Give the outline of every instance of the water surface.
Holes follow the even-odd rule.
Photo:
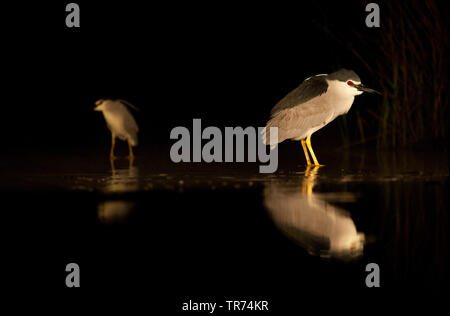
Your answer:
[[[11,249],[23,263],[38,257],[44,259],[45,277],[50,288],[61,286],[59,267],[67,262],[78,262],[85,267],[83,278],[85,288],[122,290],[144,285],[158,289],[161,300],[177,301],[189,296],[255,295],[283,301],[287,296],[315,289],[336,288],[357,291],[365,288],[365,266],[372,261],[380,265],[383,288],[442,288],[448,278],[448,162],[446,154],[428,153],[378,153],[373,151],[348,154],[334,154],[324,157],[329,163],[322,167],[308,167],[296,158],[282,162],[276,174],[259,174],[257,164],[189,164],[177,165],[158,160],[156,155],[143,153],[133,161],[121,157],[112,163],[102,155],[81,156],[66,154],[5,158],[1,164],[4,180],[0,187],[6,210],[7,226],[16,243],[11,244]]]

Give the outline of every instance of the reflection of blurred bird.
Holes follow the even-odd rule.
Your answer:
[[[105,184],[104,191],[107,192],[121,193],[128,192],[134,192],[138,191],[139,187],[139,170],[137,166],[133,166],[133,161],[131,158],[127,169],[116,169],[115,165],[114,160],[111,160],[111,166],[112,172],[111,176],[105,179]]]
[[[360,95],[364,92],[375,93],[380,93],[362,85],[359,76],[352,70],[342,69],[330,74],[321,74],[306,79],[299,86],[284,97],[271,111],[271,119],[267,122],[263,137],[264,143],[273,145],[272,147],[286,139],[301,140],[301,142],[308,166],[311,164],[308,154],[308,148],[315,165],[319,165],[312,148],[310,139],[312,134],[332,121],[337,117],[348,112],[353,102],[356,95]],[[275,144],[270,143],[270,127],[278,127],[278,137]]]
[[[105,186],[103,190],[108,197],[111,192],[115,195],[122,193],[135,192],[139,190],[139,169],[133,165],[133,161],[131,158],[127,169],[116,169],[114,160],[110,160],[112,172],[111,176],[104,179]],[[115,223],[123,221],[133,209],[135,206],[135,201],[110,199],[99,203],[98,208],[98,215],[100,220],[104,223]]]
[[[305,177],[300,191],[298,186],[289,185],[284,182],[276,183],[269,183],[264,190],[264,203],[277,227],[287,236],[291,238],[313,255],[331,256],[343,259],[349,259],[361,256],[365,239],[363,233],[358,232],[354,222],[346,211],[327,202],[326,196],[312,192],[315,182],[315,178],[318,166],[310,173],[309,166],[305,172]],[[342,196],[348,200],[349,195]]]
[[[126,106],[128,106],[136,110],[139,110],[128,102],[124,100],[119,100],[101,99],[94,103],[98,106],[94,110],[102,112],[112,136],[112,144],[110,153],[110,157],[114,158],[115,137],[117,137],[128,142],[129,150],[129,157],[132,158],[134,157],[132,149],[132,146],[137,146],[138,142],[137,134],[138,132],[138,125]]]
[[[114,200],[110,200],[99,203],[97,211],[98,212],[98,216],[101,222],[106,224],[119,223],[125,220],[135,205],[135,203],[131,201]]]

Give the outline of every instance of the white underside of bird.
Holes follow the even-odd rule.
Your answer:
[[[137,146],[138,142],[137,135],[138,130],[137,126],[129,131],[127,130],[126,126],[126,122],[131,120],[135,120],[131,117],[125,118],[121,116],[116,113],[109,111],[104,111],[103,114],[106,121],[109,129],[113,135],[122,140],[126,140],[130,139],[132,146]]]
[[[107,124],[108,128],[111,132],[113,136],[125,141],[129,140],[132,146],[137,146],[138,142],[137,134],[138,132],[138,126],[134,118],[127,108],[124,104],[117,100],[102,100],[101,104],[96,107],[94,110],[101,111],[104,117]]]

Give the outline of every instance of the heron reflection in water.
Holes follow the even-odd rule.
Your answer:
[[[264,192],[264,203],[276,226],[288,237],[296,242],[312,255],[318,255],[322,257],[332,257],[345,260],[362,256],[365,238],[364,234],[357,231],[355,224],[347,211],[329,203],[333,202],[348,202],[354,200],[355,196],[349,193],[329,194],[314,193],[313,189],[316,183],[320,166],[316,166],[312,169],[307,166],[301,185],[287,184],[285,180],[267,183]]]
[[[139,172],[138,167],[133,165],[133,159],[128,159],[128,168],[116,168],[116,161],[112,159],[110,160],[111,166],[111,176],[105,178],[105,186],[103,190],[106,193],[120,194],[134,192],[139,189]],[[135,202],[122,198],[119,194],[118,198],[110,199],[103,201],[98,204],[98,216],[101,222],[107,224],[121,222],[126,219],[126,218],[135,206]]]

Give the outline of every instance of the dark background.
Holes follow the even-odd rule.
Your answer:
[[[280,4],[243,4],[238,2],[184,3],[145,4],[140,2],[103,2],[79,1],[81,12],[81,28],[65,28],[65,3],[18,5],[6,12],[14,17],[6,25],[6,81],[5,92],[9,97],[3,108],[1,131],[8,148],[17,150],[50,151],[76,147],[108,147],[109,137],[101,114],[91,111],[96,100],[109,97],[126,99],[140,108],[141,112],[136,115],[140,128],[141,148],[168,143],[170,130],[176,126],[192,127],[192,118],[202,118],[203,126],[263,126],[269,117],[270,109],[286,94],[301,83],[305,78],[318,73],[329,73],[343,67],[355,70],[367,86],[378,87],[358,61],[346,48],[325,32],[322,26],[330,19],[342,31],[362,30],[367,37],[380,30],[368,29],[364,22],[366,15],[364,3],[348,1],[344,3],[303,1],[294,5]],[[341,142],[338,123],[334,122],[326,129],[317,134],[316,141]],[[380,99],[364,95],[356,99],[355,106],[363,111],[365,106],[376,107]],[[365,52],[370,55],[371,47]]]
[[[353,69],[367,86],[380,90],[381,84],[349,49],[355,46],[368,63],[373,63],[380,48],[372,38],[377,38],[389,16],[384,15],[384,2],[380,2],[382,28],[369,30],[365,25],[365,1],[299,1],[295,4],[217,1],[206,3],[85,1],[77,1],[81,10],[81,28],[68,29],[65,25],[65,0],[58,3],[26,3],[6,4],[2,7],[3,93],[0,132],[3,136],[1,168],[42,168],[31,159],[27,165],[7,158],[65,153],[105,155],[105,163],[100,166],[109,172],[107,161],[110,137],[101,114],[93,111],[95,101],[101,98],[124,98],[142,109],[135,115],[140,128],[140,145],[136,149],[138,160],[144,151],[162,148],[157,157],[168,160],[169,134],[172,127],[185,126],[191,129],[193,118],[202,118],[202,126],[264,126],[271,109],[281,98],[311,75],[332,72],[342,67]],[[8,231],[7,245],[14,268],[24,272],[16,283],[20,294],[31,277],[35,282],[27,288],[36,299],[44,286],[52,290],[43,294],[49,298],[59,293],[65,273],[60,267],[71,260],[81,263],[87,292],[66,293],[68,307],[91,300],[100,305],[114,307],[122,302],[121,294],[111,293],[116,288],[139,292],[145,297],[148,290],[157,290],[149,309],[170,306],[178,312],[172,301],[186,299],[186,295],[207,300],[212,287],[215,295],[260,298],[268,294],[278,310],[302,310],[304,304],[315,308],[333,310],[334,306],[354,308],[358,302],[366,305],[354,309],[359,312],[382,307],[390,300],[401,306],[396,288],[407,288],[410,284],[395,284],[382,294],[363,292],[364,263],[333,265],[308,256],[283,239],[264,213],[258,189],[221,191],[195,190],[182,194],[166,191],[124,196],[140,205],[140,210],[131,217],[129,226],[110,227],[101,225],[96,218],[96,204],[106,196],[99,194],[46,191],[14,192],[8,188],[1,194],[13,208],[6,208],[19,224]],[[357,98],[345,121],[340,117],[313,136],[317,155],[340,147],[347,137],[357,139],[356,114],[378,109],[384,97],[362,95]],[[369,188],[364,202],[375,214],[385,197],[382,188]],[[260,248],[251,249],[253,243],[244,244],[233,256],[220,252],[246,239],[251,241],[261,237]],[[284,155],[285,160],[303,159],[297,143],[286,142],[281,145],[295,148],[294,156]],[[296,268],[290,262],[307,262],[293,279],[289,272]],[[424,214],[436,197],[431,193],[422,201]],[[231,240],[220,239],[217,232],[227,233],[230,226],[235,230]],[[52,173],[60,167],[48,158],[45,164]],[[383,223],[369,221],[362,226],[384,229]],[[418,279],[435,287],[435,280],[424,274]],[[191,246],[199,245],[212,251],[198,254]],[[30,263],[41,268],[40,272],[29,275]],[[377,134],[377,125],[368,120],[367,129]],[[183,208],[195,206],[207,197],[193,214]],[[234,201],[240,201],[248,213],[242,214]],[[368,260],[378,258],[376,249],[368,252]],[[337,39],[330,30],[346,37],[345,43]],[[204,231],[214,233],[216,237],[209,239],[202,235]],[[251,258],[248,262],[232,261],[235,257]],[[125,267],[126,273],[117,273],[117,266]],[[298,296],[299,288],[305,289],[306,296]],[[171,209],[179,220],[173,224]],[[155,214],[145,213],[149,209],[159,209]],[[191,227],[183,226],[184,221],[196,224]],[[153,252],[165,256],[152,259]],[[291,252],[293,257],[276,257]],[[247,284],[238,291],[235,284]],[[444,11],[447,2],[438,2]],[[273,261],[273,271],[265,269]],[[354,190],[365,190],[356,183]],[[240,280],[241,275],[248,275],[248,280]],[[386,217],[394,216],[385,208]],[[213,205],[217,211],[209,217]],[[342,132],[347,125],[350,135]],[[89,242],[93,235],[96,243]]]

